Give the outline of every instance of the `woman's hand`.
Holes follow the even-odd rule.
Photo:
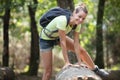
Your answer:
[[[78,64],[78,63],[77,63],[72,66],[79,67],[83,67],[88,68],[88,66],[86,64],[82,63]]]
[[[70,66],[72,66],[74,65],[70,63],[66,63],[63,67],[62,69],[64,69]]]

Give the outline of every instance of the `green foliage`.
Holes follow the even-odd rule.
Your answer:
[[[57,5],[55,0],[38,0],[38,7],[36,15],[36,19],[38,20],[41,16],[43,14],[48,10],[53,7],[56,7]]]
[[[39,22],[40,17],[48,10],[53,7],[56,7],[57,5],[56,0],[38,0],[38,5],[36,13],[36,19],[38,27],[38,31],[41,32],[42,27],[40,27]]]
[[[5,8],[5,7],[9,7],[11,8],[11,13],[10,26],[9,28],[10,36],[12,36],[20,39],[27,31],[30,31],[30,25],[29,27],[30,23],[29,25],[30,21],[28,11],[28,5],[33,4],[33,1],[29,0],[12,0],[11,3],[12,4],[9,4],[6,6],[6,3],[7,2],[3,1],[0,3],[0,16],[3,16],[5,11],[4,12]],[[38,23],[41,15],[45,12],[52,7],[56,6],[57,5],[55,0],[38,0],[38,6],[36,14],[36,20],[38,25],[40,24]],[[32,7],[34,7],[37,5],[32,5]],[[1,24],[0,24],[1,27],[3,25]],[[8,0],[7,3],[10,3],[9,2]],[[0,21],[2,24],[2,20]],[[42,30],[39,28],[38,28],[38,29]],[[1,19],[3,18],[0,18]]]
[[[116,64],[120,62],[120,53],[119,49],[120,43],[119,45],[120,36],[120,32],[119,34],[120,28],[120,24],[119,26],[120,20],[120,14],[119,16],[120,12],[120,7],[119,9],[120,5],[120,1],[118,0],[108,0],[107,2],[106,0],[105,13],[104,19],[106,26],[107,30],[106,35],[107,33],[106,38],[107,46],[109,46],[108,50],[109,50],[113,60],[113,63]]]
[[[11,36],[15,37],[22,38],[22,35],[20,35],[26,33],[26,31],[30,31],[29,21],[30,22],[29,18],[27,10],[26,12],[27,8],[24,9],[24,8],[20,6],[21,8],[22,9],[18,8],[20,9],[13,9],[11,15],[10,25],[9,30],[11,34]]]
[[[19,40],[23,39],[23,38],[26,34],[26,32],[29,36],[30,39],[30,20],[28,10],[28,5],[34,4],[33,3],[33,1],[29,0],[11,0],[11,4],[9,4],[6,6],[5,1],[7,0],[2,0],[2,2],[0,2],[0,33],[2,33],[2,27],[1,27],[3,24],[1,16],[3,16],[5,11],[5,7],[9,7],[11,8],[11,15],[9,31],[10,35],[10,39],[14,38],[13,37]],[[96,20],[97,6],[98,0],[74,0],[75,5],[76,4],[84,2],[87,6],[88,10],[88,15],[86,19],[84,24],[82,24],[82,30],[80,35],[81,45],[90,53],[93,58],[94,56],[95,51],[95,47],[96,27]],[[109,46],[113,46],[109,48],[111,49],[114,45],[113,44],[117,45],[118,41],[117,40],[120,35],[119,30],[120,32],[120,24],[119,26],[120,18],[120,0],[107,0],[106,3],[104,17],[104,22],[105,26],[104,31],[107,31],[107,37],[110,42],[109,41]],[[38,5],[32,5],[32,7],[34,7],[38,6],[37,9],[35,18],[38,25],[38,29],[40,33],[41,30],[41,27],[39,25],[39,20],[42,14],[43,14],[48,10],[53,7],[56,7],[57,5],[56,0],[38,0]],[[120,56],[118,52],[117,55],[118,56]],[[114,48],[117,49],[119,48]],[[0,36],[1,38],[1,34]]]
[[[119,70],[120,64],[118,64],[113,66],[112,65],[112,70]]]
[[[120,19],[120,15],[119,17],[120,11],[120,7],[119,9],[120,5],[120,1],[117,0],[111,0],[106,2],[105,15],[106,24],[110,27],[107,28],[111,31],[114,31],[119,32],[120,30],[120,24],[119,26]],[[117,1],[117,3],[115,2]]]

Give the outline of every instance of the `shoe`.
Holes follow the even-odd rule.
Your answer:
[[[109,73],[102,69],[100,69],[96,66],[96,67],[93,71],[99,76],[101,76],[99,77],[106,79],[104,78],[108,78]]]

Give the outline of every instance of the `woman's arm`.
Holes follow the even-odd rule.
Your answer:
[[[80,54],[81,54],[80,48],[79,45],[80,47],[79,38],[79,33],[74,31],[74,48],[78,61],[79,66],[81,63],[81,58]]]
[[[95,66],[91,58],[85,49],[80,46],[79,41],[79,33],[75,32],[74,35],[74,43],[75,51],[78,61],[79,66],[81,63],[81,58],[82,60],[87,66],[88,67],[91,69],[94,69],[95,67]]]
[[[70,63],[68,57],[67,53],[66,40],[66,35],[64,30],[58,30],[60,41],[60,45],[62,49],[63,56],[66,64],[69,64]]]

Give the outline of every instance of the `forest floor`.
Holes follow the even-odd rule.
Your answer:
[[[26,75],[23,73],[15,73],[15,80],[42,80],[42,75],[43,71],[39,71],[37,76],[30,76]],[[55,75],[59,72],[57,70],[53,70],[52,77],[51,75],[51,80],[55,80]]]
[[[30,76],[18,74],[16,75],[16,79],[14,80],[42,80],[42,73],[39,73],[38,76]],[[109,72],[110,74],[109,73],[109,78],[104,80],[120,80],[119,75],[120,77],[120,70],[114,70]],[[56,74],[54,72],[50,80],[55,80],[55,76]]]
[[[35,76],[33,76],[21,75],[20,74],[16,76],[15,80],[41,80],[41,77]]]
[[[42,80],[42,74],[41,74],[38,76],[31,76],[19,74],[17,74],[15,78],[15,80]],[[51,78],[51,80],[55,80],[55,76],[54,74]]]

